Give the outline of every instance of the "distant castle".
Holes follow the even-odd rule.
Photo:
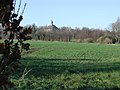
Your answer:
[[[52,21],[51,20],[51,25],[47,26],[44,30],[45,32],[54,31],[58,31],[60,29],[52,23],[54,22]]]
[[[44,28],[44,31],[47,32],[54,31],[52,32],[59,31],[59,28],[55,25],[54,25],[53,21],[51,21],[51,25],[48,26]],[[4,38],[3,35],[3,29],[1,25],[0,26],[0,39]]]

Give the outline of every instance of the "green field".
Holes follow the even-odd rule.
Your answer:
[[[17,79],[18,78],[13,78],[12,80],[16,85],[15,89],[19,90],[23,89],[24,90],[120,90],[120,45],[115,45],[95,44],[82,43],[68,42],[60,42],[34,41],[29,41],[31,44],[31,50],[27,52],[23,52],[22,55],[22,66],[25,66],[20,70],[23,71],[25,67],[27,67],[27,71],[31,69],[31,70],[25,77]]]

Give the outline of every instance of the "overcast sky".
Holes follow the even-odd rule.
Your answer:
[[[98,28],[104,28],[108,27],[111,23],[115,22],[116,20],[120,15],[120,0],[22,0],[22,4],[21,9],[22,12],[22,8],[25,2],[27,3],[27,6],[23,15],[24,16],[24,20],[22,21],[22,25],[35,24],[38,26],[50,25],[51,20],[53,20],[55,25],[59,27],[66,26],[74,28],[77,27],[83,28],[81,27]],[[19,0],[17,0],[17,3],[19,3]],[[17,10],[17,6],[16,4],[16,8]],[[20,11],[19,15],[21,13]]]

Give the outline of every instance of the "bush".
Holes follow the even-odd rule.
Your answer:
[[[82,43],[82,40],[81,39],[77,39],[76,42],[81,43]]]
[[[110,36],[102,36],[96,40],[97,43],[110,44],[114,44],[115,42],[115,41],[114,37]]]
[[[103,42],[105,44],[112,44],[112,39],[108,38],[105,38]]]
[[[86,38],[88,39],[84,39],[83,42],[88,43],[94,43],[94,40],[91,38]]]

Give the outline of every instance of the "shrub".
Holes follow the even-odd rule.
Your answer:
[[[94,40],[91,38],[86,38],[88,39],[84,39],[83,42],[88,43],[94,43]]]
[[[98,43],[102,43],[103,41],[103,36],[99,37],[96,41]]]
[[[114,38],[115,37],[109,36],[102,36],[96,40],[97,43],[110,44],[114,44],[116,42]]]
[[[103,42],[105,44],[112,44],[112,39],[111,39],[107,37],[106,37]]]
[[[76,42],[81,43],[82,43],[82,40],[81,39],[77,39]]]

